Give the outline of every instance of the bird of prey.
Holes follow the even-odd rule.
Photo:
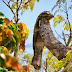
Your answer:
[[[50,11],[45,11],[40,14],[37,19],[36,23],[34,28],[34,34],[33,34],[33,50],[34,50],[34,56],[32,60],[32,64],[34,66],[35,69],[39,70],[41,68],[41,63],[42,63],[42,50],[43,50],[44,46],[47,46],[48,44],[51,40],[50,36],[49,35],[50,32],[52,32],[52,30],[51,31],[50,24],[49,24],[49,21],[51,19],[54,17],[53,14],[50,13]],[[50,30],[50,32],[48,30]],[[53,34],[53,33],[52,33]],[[53,36],[54,36],[54,35]],[[47,41],[48,40],[48,41]]]

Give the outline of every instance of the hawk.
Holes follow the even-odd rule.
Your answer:
[[[49,12],[49,11],[45,11],[43,12],[38,17],[34,28],[34,34],[33,34],[33,50],[34,50],[34,56],[32,60],[32,64],[34,66],[35,69],[39,70],[41,68],[41,63],[42,63],[42,50],[43,50],[44,46],[47,46],[48,44],[51,41],[51,39],[49,35],[51,35],[49,34],[49,31],[51,31],[52,32],[51,28],[50,28],[50,23],[49,22],[50,19],[52,19],[54,16],[53,16],[54,15]],[[50,30],[48,31],[48,30]],[[53,34],[53,33],[52,34]],[[53,35],[54,36],[54,35]]]

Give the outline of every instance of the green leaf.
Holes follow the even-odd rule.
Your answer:
[[[70,8],[71,9],[72,9],[72,5],[68,7]]]
[[[0,18],[4,18],[4,15],[1,11],[0,14]]]
[[[0,51],[2,48],[2,46],[0,46]]]
[[[16,41],[14,37],[12,36],[13,41],[16,43]]]
[[[16,33],[17,30],[18,32],[17,24],[14,24],[6,26],[14,32],[12,33]]]
[[[5,63],[4,58],[3,60],[0,56],[0,67],[3,66],[5,66]]]
[[[4,20],[5,19],[0,18],[0,24],[3,24]]]
[[[72,43],[71,41],[71,45],[72,47]]]
[[[18,8],[17,7],[17,3],[12,3],[12,9]]]

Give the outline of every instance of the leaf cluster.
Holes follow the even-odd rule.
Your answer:
[[[8,18],[4,17],[4,14],[0,12],[0,67],[4,68],[7,70],[1,69],[0,68],[1,71],[5,71],[9,70],[7,71],[11,70],[14,71],[12,70],[16,71],[14,70],[18,71],[19,70],[21,72],[25,71],[24,72],[30,71],[29,68],[33,68],[33,66],[32,65],[28,65],[24,66],[26,65],[23,66],[18,62],[16,58],[9,55],[9,53],[10,55],[13,51],[18,52],[21,48],[24,52],[25,48],[25,41],[28,37],[29,33],[29,29],[27,28],[26,24],[25,24],[22,22],[16,24],[11,22]]]

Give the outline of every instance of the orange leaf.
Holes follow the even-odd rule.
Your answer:
[[[2,32],[0,32],[0,35],[2,35]]]
[[[27,67],[31,68],[35,67],[32,65],[27,65]]]
[[[19,72],[30,72],[29,68],[27,66],[23,66],[21,71]]]
[[[0,41],[2,41],[2,37],[0,35]]]
[[[12,35],[13,33],[10,29],[6,28],[3,29],[3,34],[2,35],[4,40],[7,36],[10,40],[12,39]]]
[[[5,60],[6,66],[11,67],[15,70],[20,70],[22,67],[15,58],[8,55],[6,55],[6,59]]]
[[[28,33],[24,30],[27,28],[26,24],[25,24],[21,22],[19,23],[17,23],[17,25],[22,35],[24,36],[26,36],[24,35]]]
[[[12,22],[8,18],[4,18],[4,20],[5,22],[4,25],[6,25],[6,26],[12,24]],[[6,24],[5,24],[6,23]]]
[[[3,47],[3,50],[4,52],[9,54],[9,52],[7,48],[5,47]]]
[[[20,42],[19,51],[21,48],[24,52],[25,48],[25,40],[21,40]]]

